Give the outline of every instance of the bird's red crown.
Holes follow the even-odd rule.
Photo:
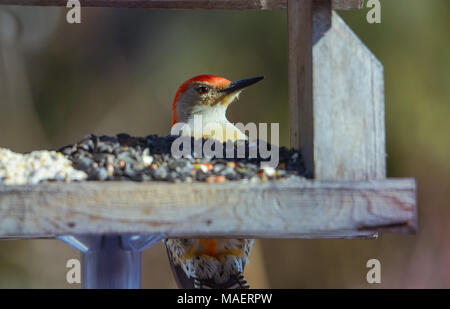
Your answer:
[[[176,104],[178,101],[181,94],[185,92],[191,83],[196,82],[205,82],[214,87],[220,88],[224,88],[228,86],[231,82],[231,81],[225,78],[212,75],[205,74],[203,75],[199,75],[191,78],[186,81],[181,85],[177,91],[173,102],[172,111],[173,112],[172,125],[178,122],[176,110]]]

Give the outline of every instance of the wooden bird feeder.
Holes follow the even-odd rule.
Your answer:
[[[290,128],[291,146],[301,150],[312,180],[285,181],[245,185],[231,182],[223,184],[180,184],[156,182],[139,183],[109,182],[59,183],[28,186],[0,186],[0,238],[31,238],[56,237],[83,251],[83,287],[139,287],[140,265],[140,251],[166,237],[341,238],[375,238],[378,232],[413,233],[417,228],[416,182],[411,178],[386,178],[383,66],[333,10],[362,9],[363,0],[117,0],[80,0],[82,7],[102,7],[178,9],[287,10],[289,39],[289,95],[291,122]],[[21,5],[66,6],[66,0],[0,0],[0,4]]]

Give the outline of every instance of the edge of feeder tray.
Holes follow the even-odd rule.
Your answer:
[[[203,237],[302,238],[369,238],[379,231],[414,233],[417,227],[416,182],[410,178],[391,178],[380,180],[354,181],[325,181],[294,179],[244,184],[238,181],[221,184],[150,182],[141,183],[131,182],[102,182],[56,183],[16,186],[0,185],[0,238],[19,238],[52,237],[60,235],[101,234],[163,234],[168,237]]]
[[[226,10],[281,10],[286,9],[288,0],[261,0],[257,1],[253,0],[186,0],[182,1],[178,0],[118,0],[114,1],[108,0],[80,0],[81,7],[105,7],[128,8],[172,9],[203,9]],[[67,1],[59,0],[0,0],[0,4],[13,5],[53,6],[66,6]],[[363,0],[331,0],[332,8],[338,10],[362,9],[363,5]],[[323,0],[314,0],[320,5]]]

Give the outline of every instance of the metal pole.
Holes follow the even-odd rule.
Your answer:
[[[141,274],[141,252],[165,238],[164,234],[157,234],[153,235],[115,235],[83,236],[60,236],[57,238],[82,252],[82,287],[88,289],[135,289],[140,288]]]

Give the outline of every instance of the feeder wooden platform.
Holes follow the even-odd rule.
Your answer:
[[[401,232],[414,232],[417,226],[416,184],[413,179],[386,179],[383,66],[336,13],[333,9],[358,9],[363,7],[363,0],[100,0],[80,0],[81,6],[176,9],[287,10],[289,39],[289,93],[291,123],[291,146],[301,150],[306,162],[306,168],[314,180],[242,185],[238,183],[215,184],[127,183],[95,183],[45,184],[34,186],[0,186],[0,237],[49,237],[66,234],[89,234],[158,233],[173,237],[197,236],[246,237],[264,238],[371,237],[380,231]],[[0,4],[55,6],[66,6],[66,0],[0,0]]]
[[[61,183],[24,186],[0,186],[0,237],[51,237],[72,234],[163,234],[169,237],[207,237],[298,238],[326,238],[370,236],[379,231],[402,232],[413,232],[416,226],[415,181],[411,179],[391,179],[366,181],[331,181],[285,180],[244,185],[238,182],[219,184],[196,183],[188,184],[175,184],[164,182],[135,183],[131,182],[103,182]]]

